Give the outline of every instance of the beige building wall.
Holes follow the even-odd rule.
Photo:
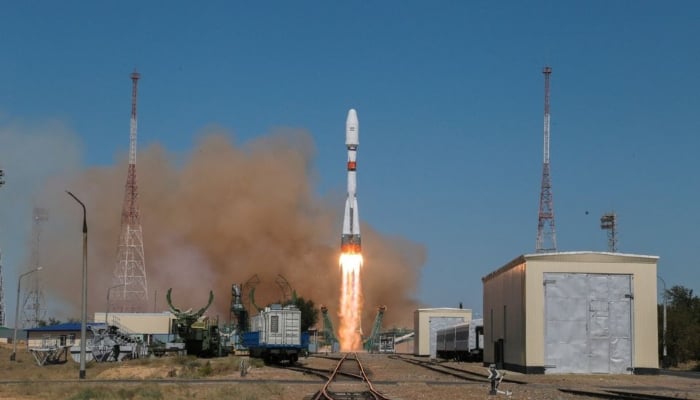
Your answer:
[[[427,309],[418,309],[414,311],[414,333],[415,331],[414,341],[413,354],[419,356],[430,356],[430,322],[431,318],[462,318],[463,323],[472,320],[472,309],[448,308],[429,308]]]
[[[168,312],[156,313],[112,313],[110,312],[108,316],[110,323],[118,326],[127,333],[140,334],[168,334],[170,331],[171,321],[175,319],[172,313]],[[94,322],[105,322],[105,313],[99,312],[94,313]]]
[[[658,257],[616,253],[586,252],[571,252],[567,253],[535,254],[521,256],[483,278],[484,295],[484,363],[495,361],[494,346],[498,339],[505,338],[505,363],[535,369],[544,367],[545,348],[544,341],[544,273],[626,274],[632,276],[633,306],[632,315],[633,320],[632,331],[633,339],[632,364],[635,369],[658,370],[657,291],[657,267]]]
[[[524,303],[525,295],[525,264],[523,260],[509,265],[507,269],[499,271],[496,279],[489,279],[484,282],[484,360],[495,360],[495,345],[499,339],[503,339],[505,358],[504,362],[513,364],[524,365],[526,359],[525,350],[525,334],[526,308]]]

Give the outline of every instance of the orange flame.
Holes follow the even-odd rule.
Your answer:
[[[339,260],[342,273],[342,283],[339,315],[340,319],[339,336],[341,351],[353,351],[360,350],[362,346],[361,337],[361,316],[362,302],[360,273],[363,262],[362,254],[356,253],[342,253]]]

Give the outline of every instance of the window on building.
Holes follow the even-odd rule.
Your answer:
[[[270,328],[270,332],[273,333],[279,333],[279,316],[271,316],[270,319],[270,324],[271,324]]]

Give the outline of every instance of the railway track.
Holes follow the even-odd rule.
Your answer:
[[[452,376],[460,379],[477,383],[484,383],[488,384],[489,382],[485,374],[481,375],[477,373],[428,361],[423,361],[401,356],[390,356],[390,358],[396,359],[446,375]],[[518,384],[527,384],[527,382],[517,380],[503,377],[503,382]]]
[[[673,396],[656,395],[633,392],[629,392],[614,390],[591,391],[572,389],[564,389],[560,388],[559,391],[570,394],[582,396],[589,398],[594,398],[616,400],[678,400],[679,397]]]
[[[678,400],[677,396],[669,396],[626,391],[610,389],[590,390],[585,390],[569,388],[555,388],[561,392],[581,396],[587,398],[594,398],[616,400]],[[418,360],[402,356],[390,356],[390,358],[398,359],[411,364],[419,366],[437,372],[469,381],[481,383],[489,383],[488,379],[474,372],[426,361]],[[505,382],[523,385],[528,383],[519,380],[504,378],[502,382]],[[551,385],[534,384],[534,386],[549,386]]]
[[[352,399],[383,400],[391,400],[375,389],[367,375],[367,372],[358,357],[356,353],[346,353],[338,362],[336,366],[329,376],[322,389],[311,397],[312,400],[348,400]]]

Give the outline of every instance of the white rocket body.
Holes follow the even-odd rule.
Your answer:
[[[346,125],[346,147],[348,152],[347,171],[347,197],[345,207],[341,240],[341,251],[344,253],[361,253],[361,248],[359,216],[356,192],[357,183],[356,178],[357,163],[356,158],[359,142],[359,124],[356,111],[354,109],[350,109],[347,116]]]

